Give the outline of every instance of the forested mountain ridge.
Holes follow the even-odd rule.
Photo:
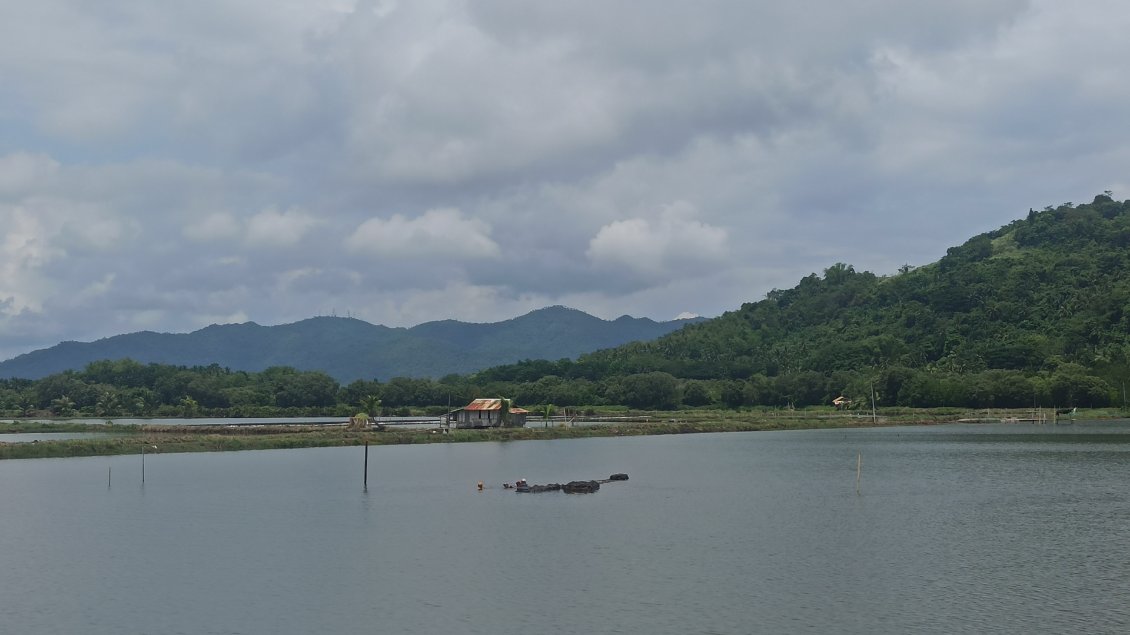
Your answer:
[[[881,403],[889,405],[1102,405],[1121,400],[1121,388],[1130,374],[1130,201],[1118,203],[1107,192],[1088,204],[1049,207],[950,249],[938,262],[915,269],[905,265],[896,275],[881,277],[840,263],[804,278],[792,289],[770,291],[765,299],[655,340],[592,353],[542,371],[592,381],[659,373],[672,376],[683,389],[697,380],[707,381],[707,396],[734,405],[774,405],[827,403],[836,394],[863,397],[875,382]],[[529,375],[519,365],[480,372],[477,378],[519,382]]]
[[[771,291],[763,301],[745,304],[738,310],[661,339],[591,355],[587,362],[656,358],[675,374],[686,377],[741,377],[756,373],[774,375],[802,370],[832,371],[896,365],[961,371],[999,369],[1038,370],[1054,358],[1091,367],[1115,360],[1125,361],[1130,345],[1130,203],[1116,203],[1101,195],[1093,204],[1044,210],[950,249],[939,262],[884,278],[839,263],[802,279],[794,289]]]
[[[349,318],[319,317],[277,326],[262,326],[254,323],[214,325],[186,334],[142,332],[115,336],[88,343],[66,342],[0,362],[0,376],[36,379],[67,370],[80,370],[93,361],[127,359],[140,362],[187,366],[209,366],[214,364],[235,370],[259,371],[278,366],[321,371],[342,382],[363,379],[402,377],[438,377],[453,373],[462,373],[528,358],[571,358],[593,350],[616,346],[633,340],[659,337],[696,320],[656,321],[625,316],[609,322],[574,309],[558,306],[542,309],[503,322],[476,324],[449,320],[426,323],[409,328],[392,328]]]

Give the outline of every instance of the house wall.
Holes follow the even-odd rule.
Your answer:
[[[457,428],[492,427],[498,427],[502,425],[498,411],[472,411],[462,410],[457,413],[454,419]],[[516,427],[525,427],[527,414],[511,412],[511,424]]]
[[[494,427],[498,425],[498,419],[495,412],[489,411],[471,411],[463,410],[458,413],[456,420],[456,428]]]

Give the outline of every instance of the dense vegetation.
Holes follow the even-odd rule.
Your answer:
[[[576,362],[528,362],[481,371],[476,379],[516,383],[513,394],[554,401],[558,395],[591,391],[616,403],[662,407],[678,401],[690,406],[709,404],[795,406],[826,404],[840,394],[869,406],[872,388],[879,405],[1001,407],[1122,405],[1130,366],[1130,203],[1118,203],[1107,192],[1086,205],[1050,207],[951,249],[939,262],[920,268],[903,267],[896,275],[882,278],[840,263],[805,278],[793,289],[771,291],[766,298],[705,323],[690,326],[652,342],[632,344],[579,357]]]
[[[506,395],[530,409],[544,403],[560,406],[617,405],[645,409],[686,407],[801,406],[824,404],[841,395],[869,408],[872,394],[879,406],[939,407],[1099,407],[1123,404],[1130,360],[1130,201],[1118,203],[1107,192],[1088,204],[1050,207],[951,249],[938,263],[882,277],[839,263],[803,279],[792,289],[770,291],[765,299],[650,342],[630,344],[560,361],[531,360],[438,380],[395,378],[385,382],[358,380],[342,387],[326,373],[275,367],[256,373],[229,370],[216,365],[189,368],[123,361],[98,363],[38,380],[0,380],[0,409],[12,413],[42,411],[110,416],[122,414],[349,414],[370,398],[379,398],[385,410],[431,407],[436,412],[480,396]]]

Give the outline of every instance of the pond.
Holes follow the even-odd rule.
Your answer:
[[[1130,424],[1080,422],[1073,426],[961,425],[371,447],[368,488],[362,487],[363,450],[357,447],[204,454],[148,455],[143,486],[139,456],[0,461],[0,586],[0,622],[12,633],[592,633],[909,632],[1122,633],[1130,630],[1130,549],[1125,532],[1130,523]],[[500,486],[521,478],[543,483],[606,477],[624,471],[631,480],[604,484],[596,494],[519,494]]]

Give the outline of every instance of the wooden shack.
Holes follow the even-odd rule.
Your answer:
[[[465,407],[448,413],[447,418],[448,424],[459,428],[525,427],[528,413],[525,409],[514,407],[508,399],[498,398],[482,398],[474,400]]]

